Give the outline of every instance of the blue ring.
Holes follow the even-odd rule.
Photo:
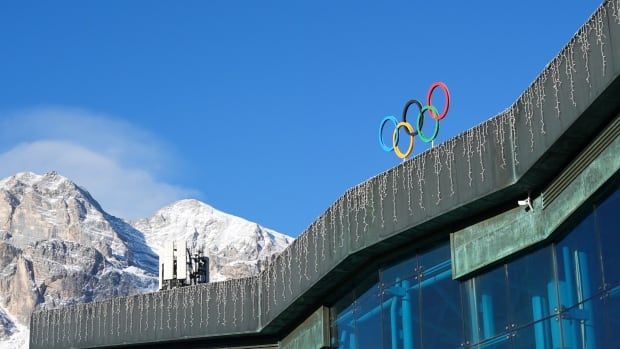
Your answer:
[[[398,123],[397,119],[393,116],[386,116],[381,122],[380,127],[379,138],[379,142],[382,149],[387,152],[393,151],[394,147],[394,145],[398,145],[398,133],[397,135],[395,144],[389,147],[385,145],[382,136],[383,130],[387,122],[390,121],[393,123],[395,128]]]

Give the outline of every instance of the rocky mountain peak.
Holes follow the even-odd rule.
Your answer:
[[[285,235],[263,227],[256,223],[220,211],[200,201],[193,199],[187,199],[178,201],[159,210],[150,218],[139,220],[132,223],[134,227],[144,233],[148,244],[158,253],[167,241],[186,240],[189,248],[196,250],[203,250],[210,259],[210,273],[212,281],[243,277],[256,274],[260,269],[260,260],[265,259],[275,253],[279,253],[291,243],[294,239]]]

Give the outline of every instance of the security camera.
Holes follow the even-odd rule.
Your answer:
[[[518,205],[520,206],[524,206],[526,207],[526,211],[530,211],[529,210],[533,211],[533,206],[532,206],[530,197],[529,197],[524,200],[518,200]]]

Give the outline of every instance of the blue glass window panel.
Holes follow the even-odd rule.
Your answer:
[[[620,285],[608,289],[607,295],[604,300],[605,320],[606,324],[605,328],[606,334],[606,343],[605,348],[620,348]]]
[[[521,327],[555,314],[558,304],[557,289],[554,274],[552,249],[548,246],[535,251],[508,263],[507,266],[508,272],[509,300],[508,304],[510,317],[510,325],[513,327]]]
[[[382,338],[383,348],[398,349],[403,349],[402,338],[402,325],[400,297],[395,294],[394,284],[386,289],[382,289],[381,295],[382,303]],[[419,338],[419,333],[415,335]]]
[[[594,218],[591,211],[571,232],[556,245],[556,254],[558,269],[558,287],[560,295],[560,303],[563,308],[568,308],[573,306],[588,299],[599,292],[602,288],[602,275],[600,253],[597,236],[594,225]]]
[[[618,219],[620,212],[620,192],[616,189],[614,193],[603,201],[601,205],[596,208],[596,224],[600,235],[602,252],[602,257],[605,281],[610,287],[614,285],[620,284],[620,254],[618,250],[620,246],[620,219]]]
[[[594,297],[587,301],[564,310],[561,315],[563,335],[564,348],[589,349],[601,349],[608,348],[605,344],[605,339],[604,337],[606,324],[605,317],[605,309],[603,301],[600,297]]]
[[[357,298],[354,304],[355,330],[355,341],[350,341],[355,343],[354,349],[375,349],[381,347],[382,339],[382,319],[380,297],[378,284],[375,284]]]
[[[418,285],[421,295],[422,313],[421,329],[423,348],[458,348],[463,341],[462,328],[462,314],[460,300],[459,282],[452,280],[450,253],[449,246],[444,245],[419,256],[423,274]]]
[[[517,329],[512,337],[515,348],[544,349],[548,349],[563,348],[560,327],[560,322],[556,316],[555,316],[530,324],[527,326]]]
[[[353,311],[354,296],[352,292],[350,292],[331,308],[332,325],[332,334],[331,343],[334,348],[343,349],[349,349],[353,348],[350,341],[352,334],[355,339],[355,325]]]
[[[382,295],[383,299],[383,338],[384,348],[396,349],[415,348],[421,348],[419,294],[416,286],[409,280],[403,280],[388,287],[384,290]]]
[[[464,321],[466,325],[465,330],[465,338],[468,343],[477,343],[487,339],[495,337],[506,332],[509,327],[507,289],[506,267],[503,265],[469,280],[468,282],[463,284],[464,294],[463,299]]]
[[[511,333],[508,333],[500,335],[494,337],[488,338],[481,342],[475,344],[470,348],[477,349],[511,349],[515,348],[513,341],[513,337]]]
[[[407,279],[411,279],[418,274],[418,259],[416,255],[414,257],[405,260],[392,265],[382,269],[380,274],[381,282],[385,285],[391,285],[401,280]]]

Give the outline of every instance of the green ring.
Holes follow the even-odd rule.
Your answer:
[[[422,131],[422,127],[421,123],[423,115],[425,111],[429,110],[435,113],[435,115],[439,115],[438,110],[432,105],[428,105],[423,107],[418,115],[417,120],[418,135],[421,141],[425,143],[429,143],[435,140],[438,134],[439,130],[439,121],[435,119],[435,126],[434,131],[431,137],[426,137]]]

